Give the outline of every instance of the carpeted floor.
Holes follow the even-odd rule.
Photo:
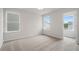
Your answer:
[[[21,39],[12,41],[4,42],[4,43],[1,49],[0,50],[3,51],[75,51],[79,50],[79,46],[77,44],[76,46],[76,42],[75,39],[73,39],[65,37],[64,38],[63,40],[58,39],[46,36],[42,35],[39,35],[39,36],[28,38]]]

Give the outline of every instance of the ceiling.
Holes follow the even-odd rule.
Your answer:
[[[29,11],[35,13],[42,15],[56,10],[59,8],[45,8],[42,10],[37,9],[39,8],[20,8],[27,11]]]

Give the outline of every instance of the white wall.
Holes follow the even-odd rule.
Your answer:
[[[49,30],[43,31],[44,34],[53,36],[54,37],[60,38],[61,40],[62,36],[62,22],[60,14],[59,16],[60,13],[59,12],[55,13],[51,12],[53,13],[45,14],[51,16],[52,18],[51,23],[50,27],[51,26],[50,30],[48,31]]]
[[[4,9],[4,13],[5,15],[5,11],[12,11],[17,12],[21,14],[21,18],[22,24],[21,23],[22,28],[21,32],[11,33],[5,33],[4,31],[4,40],[7,40],[5,41],[9,40],[21,38],[26,37],[34,36],[41,33],[42,25],[42,21],[40,16],[36,14],[25,11],[27,12],[22,11],[24,10],[10,9]],[[62,18],[64,13],[72,11],[77,11],[77,23],[75,27],[75,28],[77,31],[76,30],[77,36],[77,41],[79,44],[79,19],[78,21],[79,17],[79,9],[73,9],[69,8],[71,9],[67,8],[69,9],[65,8],[67,9],[60,9],[50,13],[44,15],[49,15],[53,17],[51,25],[51,29],[48,31],[44,31],[43,34],[45,34],[57,37],[58,38],[63,38],[63,28],[62,30],[63,26],[62,23],[63,25],[63,18]],[[4,30],[5,28],[5,19],[4,20]],[[5,18],[5,16],[3,17]]]
[[[77,42],[79,45],[79,7],[77,10]]]
[[[12,11],[20,14],[21,26],[21,32],[17,32],[9,33],[5,32],[5,24],[6,26],[5,21],[6,19],[4,19],[4,38],[5,41],[10,40],[12,40],[26,37],[26,38],[31,36],[35,36],[39,34],[41,34],[42,28],[42,20],[40,15],[32,13],[27,11],[16,9],[12,8],[14,9],[7,8],[9,9],[4,9],[4,18],[5,18],[5,15],[6,11]]]
[[[3,41],[3,9],[0,8],[0,48],[1,48]]]
[[[77,9],[69,8],[68,9],[66,8],[67,9],[62,8],[60,9],[59,9],[53,12],[46,14],[44,14],[47,15],[52,16],[52,20],[51,23],[52,21],[51,26],[51,30],[49,31],[43,31],[44,34],[49,35],[62,39],[63,37],[63,27],[64,25],[63,24],[64,20],[63,22],[63,17],[64,13],[72,11],[77,11]],[[44,15],[43,15],[43,16],[44,16]]]

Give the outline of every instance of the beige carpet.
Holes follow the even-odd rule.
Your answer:
[[[7,42],[4,42],[4,43],[1,49],[0,50],[3,51],[75,51],[79,49],[77,47],[79,47],[79,46],[77,46],[75,41],[74,39],[68,38],[65,37],[63,40],[57,39],[50,37],[42,35],[39,35],[39,36],[28,38],[21,39]]]

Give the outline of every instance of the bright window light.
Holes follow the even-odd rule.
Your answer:
[[[74,16],[64,16],[64,29],[66,30],[70,30],[68,31],[74,30]]]
[[[43,28],[44,30],[49,29],[50,29],[51,20],[51,16],[43,16]]]

